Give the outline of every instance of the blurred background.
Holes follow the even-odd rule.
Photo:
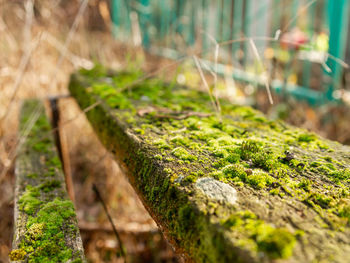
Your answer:
[[[350,4],[348,0],[215,0],[51,0],[0,0],[0,262],[7,262],[13,236],[14,164],[17,140],[18,113],[21,100],[33,97],[45,98],[68,94],[67,86],[70,74],[81,67],[92,68],[96,62],[117,70],[142,70],[146,76],[169,79],[188,86],[207,88],[235,104],[250,105],[265,112],[270,118],[284,120],[294,125],[314,131],[325,137],[350,145],[349,121],[350,89],[350,29],[349,24]],[[117,256],[118,244],[101,204],[92,190],[92,183],[97,185],[105,200],[128,253],[129,262],[180,262],[160,233],[110,154],[102,147],[85,117],[71,98],[61,98],[59,104],[71,164],[79,225],[87,258],[91,262],[123,262]]]

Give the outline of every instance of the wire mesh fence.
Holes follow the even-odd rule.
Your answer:
[[[129,1],[121,0],[112,0],[112,15],[114,27],[114,34],[117,39],[127,41],[133,41],[136,45],[140,44],[150,52],[174,59],[195,54],[199,56],[213,70],[221,74],[231,74],[235,79],[247,83],[259,83],[263,86],[264,78],[268,78],[271,86],[277,93],[291,94],[300,99],[305,99],[312,104],[319,104],[339,99],[339,89],[344,88],[346,84],[341,79],[349,61],[349,16],[350,6],[348,0],[312,0],[308,1],[288,0],[222,0],[218,1],[204,0],[187,1],[181,0],[133,0]],[[218,58],[219,65],[214,66],[216,45],[220,47]],[[258,50],[256,55],[254,49]]]

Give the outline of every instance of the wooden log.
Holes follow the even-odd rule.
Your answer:
[[[15,216],[13,247],[9,257],[12,262],[85,262],[84,253],[73,203],[69,199],[66,190],[64,177],[60,160],[54,142],[49,122],[46,115],[43,103],[37,100],[28,100],[23,103],[20,116],[20,138],[15,169],[16,178],[15,189]]]
[[[155,79],[137,81],[138,75],[134,73],[120,73],[113,76],[100,66],[90,71],[83,70],[71,76],[69,90],[82,109],[95,105],[85,112],[103,144],[111,151],[128,176],[130,182],[138,193],[145,206],[165,235],[188,262],[347,262],[350,254],[350,202],[349,198],[350,172],[350,148],[325,139],[307,131],[290,126],[280,121],[269,121],[263,114],[248,107],[235,106],[221,100],[221,117],[213,112],[209,96],[198,91],[165,84]]]

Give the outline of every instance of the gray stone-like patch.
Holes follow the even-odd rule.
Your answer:
[[[204,177],[206,178],[201,178],[197,180],[195,185],[199,189],[207,196],[211,199],[218,200],[216,201],[221,201],[232,204],[235,204],[237,200],[237,192],[234,188],[229,185],[219,181],[212,178]]]

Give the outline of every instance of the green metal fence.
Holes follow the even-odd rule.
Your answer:
[[[307,100],[312,104],[320,104],[337,99],[334,91],[341,87],[341,76],[345,65],[341,61],[345,59],[346,48],[350,46],[347,39],[350,5],[348,0],[226,0],[112,0],[112,16],[114,27],[114,35],[118,39],[130,42],[140,33],[143,47],[151,52],[175,59],[192,54],[196,54],[215,70],[222,74],[227,74],[230,67],[229,73],[237,80],[250,83],[256,83],[263,82],[262,71],[267,71],[271,79],[270,84],[275,92],[292,94],[298,98]],[[218,58],[219,64],[214,68],[213,63],[215,59],[215,43],[219,43],[220,52]],[[258,61],[263,61],[264,68],[257,67]],[[255,47],[261,59],[254,52]]]

